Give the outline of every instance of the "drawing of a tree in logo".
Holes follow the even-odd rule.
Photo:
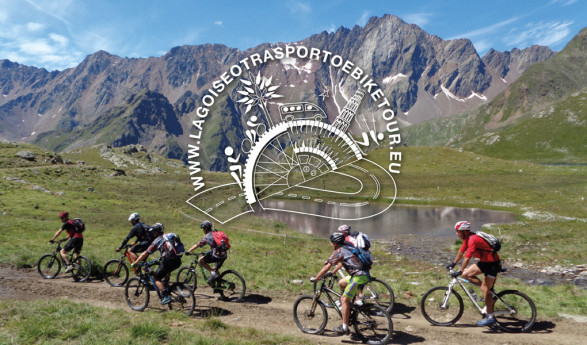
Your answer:
[[[255,79],[249,71],[249,78],[252,80],[242,79],[240,80],[245,86],[243,91],[236,91],[240,94],[245,96],[237,101],[237,102],[246,104],[245,114],[249,112],[255,105],[258,105],[264,113],[270,124],[272,124],[271,118],[267,109],[267,102],[271,99],[280,98],[284,96],[275,93],[280,85],[271,86],[272,77],[268,78],[261,77],[260,72],[257,75]]]

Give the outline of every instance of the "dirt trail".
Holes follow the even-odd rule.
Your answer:
[[[422,316],[418,308],[406,306],[399,302],[393,310],[394,334],[391,344],[410,344],[415,343],[438,344],[464,344],[473,342],[492,344],[587,344],[587,327],[583,324],[564,319],[547,320],[539,316],[534,332],[527,334],[511,334],[493,331],[487,328],[475,327],[478,315],[465,315],[456,327],[432,327]],[[228,303],[217,300],[210,290],[199,289],[196,293],[196,310],[193,318],[197,320],[212,314],[231,326],[251,327],[263,331],[300,336],[306,339],[309,344],[361,344],[347,336],[339,337],[329,330],[341,323],[339,317],[330,312],[326,333],[322,335],[305,335],[297,328],[292,317],[292,305],[296,295],[289,298],[259,295],[249,290],[244,303]],[[98,280],[82,283],[75,283],[69,276],[61,275],[56,279],[48,280],[42,279],[35,270],[17,270],[6,267],[0,267],[0,298],[13,300],[58,299],[69,296],[73,300],[101,307],[121,309],[131,311],[124,298],[123,288],[110,287],[107,283]],[[157,303],[151,303],[149,308],[158,308]]]

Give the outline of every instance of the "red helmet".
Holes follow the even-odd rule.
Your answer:
[[[69,213],[67,212],[61,212],[58,217],[61,219],[65,217],[68,217],[69,215]]]
[[[471,229],[471,223],[467,221],[460,221],[455,224],[455,230],[458,231],[470,231]]]

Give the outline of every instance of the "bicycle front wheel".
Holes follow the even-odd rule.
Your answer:
[[[363,293],[365,301],[371,301],[385,309],[387,313],[391,314],[394,304],[394,295],[393,291],[389,285],[385,282],[379,279],[374,278],[363,287]]]
[[[450,295],[448,295],[448,287],[438,286],[427,291],[423,296],[421,302],[421,308],[424,318],[434,325],[443,326],[447,326],[455,324],[461,317],[463,313],[464,307],[463,301],[460,295],[456,291],[452,290]]]
[[[384,308],[376,304],[364,304],[363,306],[355,310],[351,322],[357,335],[361,338],[362,342],[368,344],[377,345],[386,344],[391,339],[393,331],[393,324],[391,318]]]
[[[172,310],[178,311],[182,313],[187,316],[191,316],[194,310],[196,302],[194,294],[192,289],[188,285],[181,283],[173,283],[170,288],[170,295],[171,301],[168,305],[169,309]]]
[[[129,277],[129,270],[125,263],[121,260],[117,259],[114,259],[107,262],[104,267],[104,278],[109,285],[116,287],[123,286],[127,281]]]
[[[220,275],[215,285],[214,289],[219,291],[222,299],[226,301],[236,302],[240,302],[244,297],[246,290],[246,286],[244,278],[237,272],[232,270],[227,270]]]
[[[73,279],[77,282],[83,282],[89,279],[91,272],[91,263],[88,257],[83,256],[79,256],[73,263],[74,267],[72,271],[71,271]]]
[[[125,296],[127,303],[132,310],[138,311],[142,311],[148,306],[150,296],[148,286],[141,278],[137,277],[132,277],[127,283],[125,289]]]
[[[52,254],[47,254],[42,256],[39,260],[37,265],[38,271],[43,278],[47,279],[51,279],[56,277],[59,273],[61,268],[61,264],[59,259],[56,255]]]
[[[323,302],[319,300],[314,300],[314,295],[302,295],[294,302],[293,309],[293,315],[296,325],[305,333],[314,334],[318,334],[322,332],[326,326],[328,320],[328,316],[326,308]]]
[[[185,266],[181,268],[180,268],[177,274],[176,278],[176,282],[185,284],[188,286],[195,292],[197,288],[197,278],[196,273],[191,267]]]
[[[497,294],[497,297],[494,298],[494,304],[493,308],[495,317],[497,321],[497,325],[503,330],[510,332],[527,332],[531,330],[536,320],[536,308],[532,300],[527,295],[515,290],[506,290]]]

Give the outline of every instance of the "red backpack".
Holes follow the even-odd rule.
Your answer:
[[[229,239],[227,235],[222,231],[218,230],[214,230],[212,233],[214,238],[214,240],[217,246],[220,251],[225,251],[229,249],[230,249]]]

